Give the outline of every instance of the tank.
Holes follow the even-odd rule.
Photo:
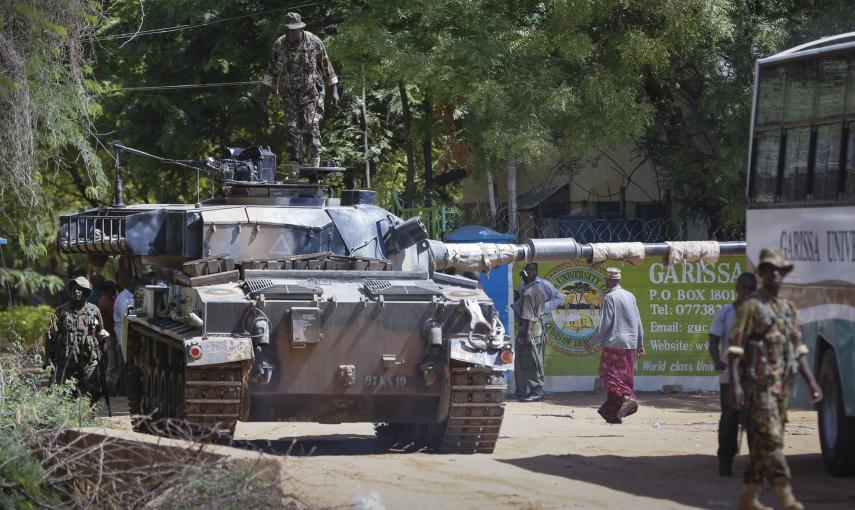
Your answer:
[[[419,218],[402,219],[377,206],[375,191],[347,190],[337,199],[325,197],[322,176],[342,169],[334,167],[290,169],[286,179],[277,182],[275,157],[268,148],[225,149],[219,158],[196,162],[162,160],[219,175],[223,196],[190,204],[123,204],[118,167],[114,205],[60,217],[58,246],[61,253],[119,256],[121,276],[139,289],[135,307],[126,315],[123,340],[130,409],[137,427],[163,431],[156,423],[183,424],[229,437],[239,421],[372,422],[381,437],[422,445],[441,453],[493,453],[504,416],[505,371],[513,369],[514,349],[494,306],[477,281],[458,274],[518,261],[590,261],[656,255],[689,260],[713,256],[720,252],[744,252],[744,243],[658,244],[584,245],[570,239],[532,239],[519,244],[450,244],[431,239]],[[115,143],[117,150],[142,153]]]

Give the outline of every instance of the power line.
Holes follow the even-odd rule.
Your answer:
[[[261,84],[263,82],[259,80],[252,81],[226,82],[213,83],[197,84],[164,85],[156,86],[125,87],[111,90],[104,92],[107,93],[129,92],[144,91],[171,90],[188,89],[212,88],[238,86],[253,85]]]
[[[323,3],[317,1],[300,4],[242,15],[225,18],[221,18],[197,24],[192,24],[178,25],[170,27],[164,27],[117,34],[93,37],[92,39],[96,41],[101,41],[123,39],[128,39],[139,36],[162,34],[209,26],[241,19],[261,16],[274,13],[321,4]]]

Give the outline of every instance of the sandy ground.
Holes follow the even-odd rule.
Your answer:
[[[608,425],[595,413],[603,395],[576,393],[550,396],[544,403],[509,402],[500,440],[493,455],[441,455],[390,451],[374,439],[371,424],[240,423],[235,434],[238,446],[257,449],[282,458],[286,490],[298,492],[306,502],[323,507],[378,509],[461,508],[524,508],[643,508],[648,509],[697,508],[735,508],[746,457],[737,457],[734,479],[718,477],[716,453],[719,395],[640,395],[640,411],[620,425]],[[855,479],[827,477],[822,468],[815,411],[791,411],[785,447],[793,474],[796,493],[809,509],[855,508]],[[125,402],[117,401],[116,426],[128,427]],[[761,499],[770,506],[778,503],[767,489]]]

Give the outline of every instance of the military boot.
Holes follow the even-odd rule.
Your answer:
[[[789,481],[773,482],[773,489],[778,498],[781,503],[784,510],[804,510],[804,506],[795,499],[792,489],[791,483]]]
[[[310,161],[310,166],[315,167],[320,167],[320,157],[312,157]]]
[[[746,483],[743,487],[743,491],[740,497],[738,505],[738,510],[775,510],[770,507],[764,505],[759,501],[758,496],[762,488],[760,484],[754,483]]]

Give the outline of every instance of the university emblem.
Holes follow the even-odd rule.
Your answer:
[[[547,315],[544,323],[547,340],[554,350],[568,356],[584,356],[590,354],[586,347],[601,319],[603,301],[606,289],[604,275],[591,268],[564,264],[556,267],[545,276],[565,297],[565,302]],[[598,342],[593,344],[594,350],[599,350],[602,345]]]

